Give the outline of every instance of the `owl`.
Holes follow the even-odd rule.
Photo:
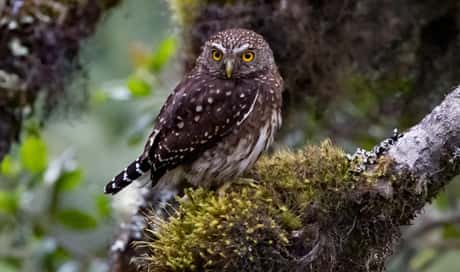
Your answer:
[[[250,30],[242,29],[228,29],[215,34],[205,43],[193,69],[178,85],[167,99],[155,121],[154,128],[147,141],[142,154],[109,182],[104,189],[106,194],[115,194],[142,176],[149,174],[153,185],[172,188],[184,180],[192,186],[198,186],[208,188],[217,188],[224,183],[232,180],[254,164],[264,150],[270,146],[278,129],[281,125],[281,113],[283,82],[275,62],[272,50],[262,36]]]

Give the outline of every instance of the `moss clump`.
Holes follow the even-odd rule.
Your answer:
[[[273,271],[292,271],[298,264],[299,257],[295,252],[308,252],[315,246],[304,241],[312,241],[322,227],[310,224],[312,217],[323,217],[345,211],[353,191],[358,186],[368,186],[376,181],[380,175],[385,175],[380,170],[375,174],[355,175],[354,170],[359,161],[350,161],[342,150],[332,145],[330,141],[326,141],[319,146],[310,146],[297,152],[283,151],[271,156],[263,157],[249,174],[255,181],[251,183],[235,184],[220,193],[203,189],[187,190],[186,197],[180,200],[176,212],[166,221],[154,216],[150,216],[150,228],[151,240],[141,243],[148,248],[149,256],[143,259],[142,264],[147,266],[149,271],[262,271],[269,268]]]
[[[168,222],[157,222],[156,230],[151,231],[157,240],[152,243],[146,243],[151,250],[151,255],[147,260],[149,271],[201,271],[218,267],[231,270],[240,267],[256,267],[261,260],[273,255],[275,249],[280,255],[288,245],[288,235],[279,222],[277,209],[272,206],[272,201],[260,185],[238,187],[233,191],[220,196],[213,192],[206,191],[202,189],[187,191],[187,198],[181,201],[176,215],[170,218]],[[233,260],[227,264],[226,260]]]

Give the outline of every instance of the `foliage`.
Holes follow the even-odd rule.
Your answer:
[[[72,149],[60,150],[61,154],[56,156],[51,150],[55,145],[44,137],[36,119],[26,121],[21,138],[21,144],[14,147],[11,153],[0,162],[0,243],[0,247],[10,250],[0,250],[0,271],[68,271],[65,269],[76,269],[80,271],[104,271],[108,268],[99,260],[105,256],[111,234],[108,226],[115,226],[110,198],[102,194],[102,188],[94,193],[86,189],[94,181],[94,177],[88,176],[85,169],[79,167]],[[160,75],[173,56],[177,47],[175,37],[169,36],[155,45],[153,50],[149,48],[141,48],[133,56],[134,69],[126,78],[109,87],[103,84],[100,89],[92,92],[91,96],[93,109],[115,105],[121,100],[128,106],[131,101],[144,104],[140,109],[142,122],[133,122],[133,127],[127,126],[126,130],[131,132],[128,143],[137,145],[151,126],[152,109],[157,110],[159,102],[163,98],[152,90],[161,90]],[[108,119],[96,110],[96,117],[101,118],[102,123]],[[82,254],[89,245],[91,250]],[[84,133],[78,132],[80,136],[84,137]],[[90,239],[96,235],[99,239]],[[90,192],[90,196],[82,195]]]
[[[82,169],[78,167],[70,151],[66,151],[56,158],[50,156],[47,145],[36,128],[33,133],[25,134],[21,145],[14,148],[13,152],[1,162],[0,173],[0,219],[3,223],[0,227],[0,234],[2,247],[9,250],[0,250],[0,267],[6,271],[14,271],[27,270],[32,260],[41,268],[34,271],[41,271],[45,266],[48,271],[56,271],[67,262],[73,260],[72,253],[75,248],[64,241],[61,232],[81,232],[96,231],[99,224],[108,224],[107,217],[111,212],[105,196],[94,194],[94,206],[99,207],[99,213],[94,215],[89,212],[78,207],[69,208],[63,205],[63,201],[77,190],[85,181]],[[53,246],[38,248],[39,251],[32,256],[27,255],[37,250],[37,244],[51,244]],[[24,258],[31,258],[28,263]]]
[[[78,58],[82,41],[94,32],[96,24],[106,10],[116,5],[120,1],[114,0],[80,1],[73,0],[23,1],[4,1],[0,2],[0,30],[2,38],[0,45],[0,160],[7,153],[12,143],[16,140],[22,125],[22,121],[30,111],[22,111],[26,107],[33,108],[39,100],[43,100],[38,110],[48,114],[54,109],[56,105],[70,90],[72,73],[80,69]],[[85,91],[80,89],[81,91],[72,93],[71,105],[81,105],[85,97]]]

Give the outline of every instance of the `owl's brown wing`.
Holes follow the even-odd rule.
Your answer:
[[[177,166],[182,163],[194,160],[206,150],[220,141],[244,122],[254,108],[259,95],[259,87],[251,80],[224,80],[190,76],[177,86],[175,90],[168,98],[157,118],[155,127],[146,145],[143,157],[148,157],[151,165],[153,179],[157,179],[162,176],[164,172]]]
[[[153,186],[167,170],[172,169],[181,164],[195,160],[206,150],[219,142],[227,135],[242,124],[253,110],[262,89],[252,80],[224,80],[212,78],[206,78],[206,74],[198,76],[190,76],[180,83],[164,104],[156,120],[155,126],[145,146],[143,154],[137,159],[131,163],[105,186],[105,193],[114,194],[120,191],[136,179],[150,171]]]

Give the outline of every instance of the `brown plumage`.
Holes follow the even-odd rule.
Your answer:
[[[206,42],[194,68],[179,84],[168,98],[156,119],[154,128],[146,144],[143,154],[105,186],[105,193],[115,194],[136,179],[150,171],[151,179],[154,185],[171,188],[184,179],[194,186],[215,187],[237,176],[253,165],[260,155],[273,141],[274,134],[281,124],[282,81],[269,46],[262,36],[252,31],[243,29],[230,29],[218,33]]]

